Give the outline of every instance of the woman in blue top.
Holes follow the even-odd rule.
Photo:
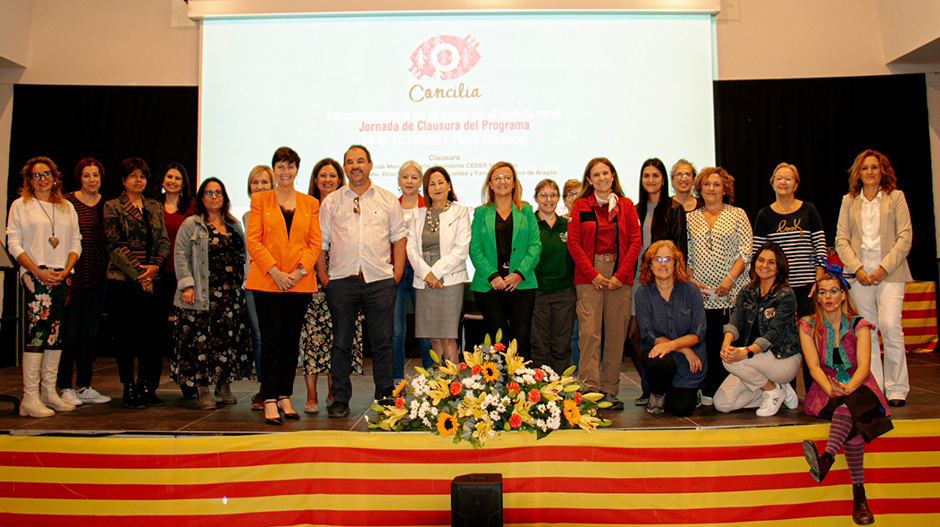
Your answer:
[[[667,411],[678,417],[691,415],[695,411],[697,389],[705,377],[707,367],[704,342],[706,323],[702,296],[697,286],[689,280],[684,257],[672,241],[662,240],[652,244],[642,256],[640,281],[643,285],[637,288],[635,300],[636,316],[640,331],[640,354],[652,395],[646,411],[653,415],[659,415]]]

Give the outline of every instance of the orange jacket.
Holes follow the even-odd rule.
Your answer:
[[[300,263],[307,273],[288,292],[310,293],[318,291],[315,264],[321,251],[321,234],[319,220],[319,201],[313,197],[297,192],[295,210],[289,235],[276,196],[275,190],[252,194],[246,238],[251,261],[245,288],[251,290],[280,292],[267,270],[276,265],[279,270],[288,273],[294,271]]]

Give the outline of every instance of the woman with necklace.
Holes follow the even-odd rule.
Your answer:
[[[100,393],[91,386],[92,370],[95,354],[98,328],[105,302],[107,286],[106,275],[109,259],[105,241],[103,213],[105,203],[99,192],[104,175],[104,166],[94,158],[85,158],[78,162],[74,173],[80,190],[64,195],[76,210],[82,239],[82,254],[75,266],[69,288],[69,303],[63,324],[64,346],[59,368],[57,385],[62,391],[62,398],[75,405],[109,403],[111,398]],[[73,361],[77,372],[74,390],[72,385]]]
[[[243,290],[245,253],[244,235],[238,221],[229,213],[230,200],[221,181],[216,178],[208,178],[200,185],[195,202],[195,214],[187,218],[180,227],[174,254],[178,276],[178,285],[174,303],[177,308],[173,333],[176,353],[170,373],[179,384],[197,390],[200,408],[204,410],[216,409],[216,403],[209,390],[209,384],[216,384],[215,395],[226,404],[234,404],[238,401],[231,392],[231,381],[251,377],[252,369],[251,339]]]
[[[787,258],[781,247],[772,242],[767,242],[759,247],[751,261],[749,275],[752,281],[738,293],[729,323],[724,328],[725,334],[720,354],[724,367],[730,374],[721,385],[714,398],[715,409],[721,412],[728,412],[743,408],[759,407],[756,413],[760,417],[774,416],[784,403],[791,410],[798,406],[798,397],[790,385],[800,368],[801,358],[796,327],[794,323],[797,302],[792,290],[788,285],[789,267]]]
[[[685,159],[680,159],[673,165],[670,175],[675,194],[672,199],[680,204],[686,212],[690,212],[702,206],[701,198],[696,196],[692,193],[696,176],[696,171],[693,165]]]
[[[620,368],[625,340],[631,312],[631,287],[633,283],[635,266],[640,253],[641,239],[639,220],[633,202],[624,196],[615,168],[607,158],[596,158],[589,161],[585,169],[580,193],[573,205],[568,226],[568,249],[575,264],[574,281],[578,295],[577,310],[580,355],[578,372],[587,390],[603,392],[612,410],[623,410],[623,404],[619,399]],[[602,361],[599,348],[602,341],[604,347]]]
[[[488,333],[493,337],[501,330],[504,343],[510,343],[516,339],[518,355],[526,359],[530,358],[532,317],[537,281],[534,273],[541,251],[538,227],[531,205],[521,200],[522,189],[514,166],[507,162],[498,162],[490,168],[482,192],[482,205],[474,209],[469,255],[475,269],[471,287]]]
[[[874,518],[868,506],[864,486],[864,444],[893,429],[888,403],[870,372],[872,335],[875,331],[874,326],[859,316],[848,294],[850,286],[838,269],[829,268],[823,278],[816,283],[816,315],[801,318],[799,324],[802,352],[814,380],[804,402],[804,411],[808,415],[830,420],[830,429],[824,452],[820,455],[814,442],[810,440],[803,441],[804,456],[810,468],[810,475],[816,483],[822,482],[833,465],[835,456],[842,448],[851,478],[853,494],[853,522],[862,525],[874,523]]]
[[[850,169],[849,192],[843,199],[840,211],[836,237],[836,249],[848,272],[854,272],[859,286],[851,290],[852,299],[865,320],[876,322],[884,343],[884,364],[882,368],[881,351],[875,331],[871,334],[871,373],[878,385],[884,392],[891,406],[904,406],[910,388],[901,322],[905,282],[913,280],[906,259],[912,244],[912,227],[909,209],[903,192],[897,189],[897,178],[888,158],[880,152],[868,149],[859,154]]]
[[[458,328],[463,302],[463,284],[469,280],[466,265],[471,239],[469,212],[467,208],[455,203],[457,199],[452,187],[450,176],[443,167],[435,166],[427,170],[423,177],[424,201],[428,206],[419,208],[413,220],[407,224],[410,229],[407,246],[408,259],[414,269],[413,285],[416,291],[415,312],[415,337],[430,339],[432,349],[440,354],[442,362],[446,360],[456,364],[460,362],[457,344]]]
[[[694,189],[702,198],[704,206],[687,213],[690,278],[699,288],[703,295],[708,329],[705,337],[707,382],[702,388],[704,405],[711,405],[714,394],[727,376],[727,371],[720,366],[722,343],[724,335],[723,328],[739,291],[746,283],[742,276],[751,257],[752,245],[752,230],[746,214],[742,209],[732,206],[734,198],[734,179],[722,167],[710,167],[702,170],[695,180]]]
[[[161,308],[154,294],[154,287],[164,262],[169,255],[170,249],[163,218],[163,207],[159,202],[144,196],[150,174],[149,166],[142,158],[128,158],[121,163],[121,174],[125,191],[117,198],[106,202],[103,214],[105,227],[106,245],[111,260],[107,274],[109,292],[118,308],[112,313],[120,344],[117,359],[119,373],[123,387],[123,405],[128,408],[146,408],[150,402],[161,403],[155,394],[162,370],[161,330],[167,319],[160,320]],[[136,378],[134,372],[135,349],[138,360],[138,372]]]
[[[545,365],[561,375],[571,364],[571,342],[576,320],[576,310],[577,294],[573,285],[574,265],[567,248],[567,232],[568,218],[556,215],[556,207],[560,198],[559,186],[549,178],[538,182],[535,191],[535,200],[538,206],[537,212],[538,226],[542,250],[535,272],[539,287],[536,293],[532,324],[532,363],[538,367]]]
[[[21,266],[19,279],[22,283],[27,322],[26,346],[23,355],[24,396],[19,408],[20,416],[51,417],[56,411],[65,412],[74,410],[76,406],[61,399],[56,391],[57,371],[62,352],[60,328],[68,298],[69,276],[82,251],[78,217],[73,206],[62,197],[60,175],[54,162],[47,157],[36,157],[29,160],[20,172],[23,179],[19,198],[11,204],[6,229],[9,252]]]
[[[283,425],[281,414],[288,419],[299,419],[290,402],[298,359],[300,336],[304,321],[304,315],[312,293],[318,290],[314,269],[321,250],[321,238],[319,220],[319,203],[315,198],[296,191],[294,187],[301,158],[292,148],[280,147],[273,154],[272,163],[277,184],[274,191],[252,194],[247,237],[251,263],[245,288],[252,290],[258,312],[262,343],[261,389],[264,402],[264,416],[267,423],[273,425]]]

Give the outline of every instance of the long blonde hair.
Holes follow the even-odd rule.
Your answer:
[[[493,165],[489,171],[486,180],[482,189],[482,197],[483,205],[492,205],[495,201],[495,194],[490,186],[490,182],[495,171],[504,167],[508,167],[512,174],[513,178],[513,184],[512,203],[518,210],[522,211],[522,202],[521,195],[522,191],[520,182],[519,182],[516,170],[512,164],[504,161],[500,161]]]
[[[52,188],[50,193],[49,202],[60,206],[65,201],[62,194],[61,174],[56,165],[50,158],[43,156],[37,156],[28,160],[20,172],[23,179],[23,183],[19,191],[19,195],[23,198],[24,202],[36,197],[32,185],[32,168],[36,165],[41,163],[49,166],[52,173]]]

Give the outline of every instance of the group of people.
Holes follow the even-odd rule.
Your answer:
[[[96,159],[82,159],[74,171],[79,190],[62,196],[61,174],[49,157],[31,158],[22,171],[21,197],[11,205],[7,230],[10,251],[20,264],[29,322],[21,415],[40,417],[111,399],[91,388],[91,363],[106,290],[112,295],[124,405],[134,409],[162,403],[156,393],[165,349],[171,349],[171,376],[205,410],[236,402],[230,383],[257,374],[261,388],[251,403],[272,426],[300,416],[290,403],[296,366],[301,362],[308,389],[304,412],[318,413],[317,375],[327,375],[329,417],[349,415],[350,375],[362,372],[362,334],[371,342],[375,400],[387,400],[403,377],[406,299],[415,304],[415,331],[428,367],[432,347],[443,359],[458,363],[457,331],[468,281],[488,333],[516,341],[519,355],[560,373],[574,363],[585,391],[600,391],[612,410],[624,409],[618,397],[621,361],[626,349],[642,377],[642,395],[635,401],[651,414],[689,415],[703,403],[723,412],[756,407],[759,417],[798,407],[795,377],[803,368],[806,413],[833,420],[826,452],[804,445],[814,478],[823,479],[840,447],[847,453],[853,480],[861,488],[861,446],[891,428],[888,407],[904,405],[909,388],[900,322],[904,283],[912,278],[905,259],[912,243],[908,207],[887,156],[871,149],[860,153],[849,171],[849,192],[843,199],[836,236],[837,265],[829,258],[822,223],[814,205],[794,197],[801,179],[795,166],[781,162],[769,178],[777,199],[751,222],[743,210],[734,206],[734,178],[719,166],[696,170],[688,160],[678,160],[670,171],[655,157],[642,163],[638,204],[625,196],[613,162],[601,156],[588,162],[581,181],[539,181],[534,190],[535,211],[526,201],[513,164],[501,161],[490,168],[476,209],[458,204],[449,173],[440,165],[423,170],[414,160],[400,165],[398,198],[371,182],[372,158],[365,146],[353,145],[340,163],[327,157],[315,165],[307,194],[294,189],[301,157],[289,147],[277,148],[270,166],[255,166],[247,180],[252,209],[239,221],[231,215],[228,191],[218,178],[205,178],[191,197],[186,169],[175,163],[164,169],[155,199],[145,196],[152,173],[143,159],[127,158],[119,168],[125,192],[105,203],[98,193],[105,169]],[[875,325],[884,340],[884,368],[882,361]],[[567,214],[556,214],[563,199]]]

